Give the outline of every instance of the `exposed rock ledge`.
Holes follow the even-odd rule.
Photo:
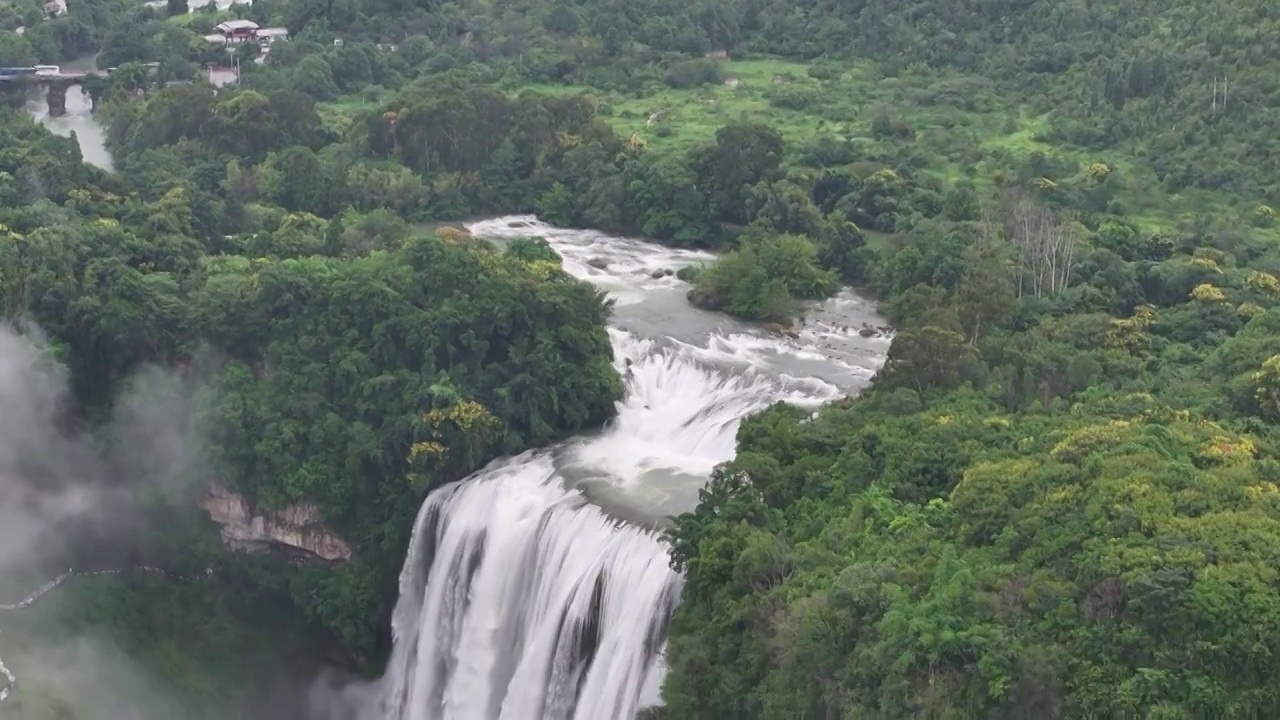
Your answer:
[[[346,542],[324,526],[318,508],[309,502],[291,505],[277,512],[255,514],[242,496],[224,487],[213,485],[200,503],[209,514],[212,520],[220,525],[223,542],[230,548],[249,552],[278,549],[330,562],[342,562],[350,559],[353,551]]]

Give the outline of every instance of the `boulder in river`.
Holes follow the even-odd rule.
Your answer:
[[[436,230],[437,237],[446,242],[452,244],[461,244],[466,242],[471,239],[471,233],[467,230],[449,226],[443,226]]]
[[[792,339],[798,339],[799,335],[792,329],[779,323],[769,322],[760,326],[767,332],[783,335]]]

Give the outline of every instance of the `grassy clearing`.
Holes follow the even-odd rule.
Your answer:
[[[317,103],[317,110],[324,128],[338,133],[344,133],[361,114],[377,107],[390,100],[394,93],[379,86],[370,86],[358,95],[345,96],[334,101]]]
[[[349,127],[359,114],[374,107],[378,103],[359,97],[349,97],[332,102],[321,103],[317,105],[317,111],[321,119],[322,125],[327,129],[340,132]]]
[[[601,104],[601,112],[620,133],[627,135],[636,134],[648,141],[656,152],[684,153],[692,146],[711,138],[719,127],[737,121],[766,122],[776,128],[792,143],[801,142],[821,129],[825,123],[823,119],[811,113],[782,110],[771,106],[765,96],[766,91],[775,84],[774,79],[789,76],[804,78],[806,66],[799,63],[773,60],[725,62],[726,83],[693,89],[676,89],[660,86],[638,97],[616,93],[603,93],[584,86],[535,85],[527,89],[556,94],[587,92],[596,95]]]
[[[823,67],[819,79],[809,76],[810,65],[775,58],[723,62],[724,83],[678,90],[657,82],[641,92],[621,93],[579,85],[521,85],[506,88],[513,93],[529,90],[555,95],[592,94],[600,101],[600,113],[622,135],[640,137],[653,152],[683,154],[693,146],[711,139],[718,128],[735,121],[762,122],[783,134],[793,155],[820,134],[850,143],[856,155],[874,163],[901,156],[904,142],[914,150],[916,171],[952,183],[966,178],[981,190],[988,190],[1011,168],[1024,167],[1035,152],[1045,155],[1056,170],[1055,180],[1063,185],[1082,182],[1090,165],[1103,162],[1112,172],[1107,181],[1114,186],[1113,200],[1126,216],[1151,232],[1168,231],[1191,224],[1199,214],[1243,221],[1257,203],[1220,192],[1190,191],[1175,195],[1165,191],[1146,160],[1118,149],[1096,152],[1044,143],[1049,117],[1031,114],[1021,106],[1003,104],[992,82],[983,78],[923,70],[901,76],[885,76],[872,62]],[[388,97],[380,90],[321,104],[321,114],[327,127],[341,131],[356,115]],[[873,119],[889,119],[903,134],[873,133]],[[1280,230],[1254,229],[1259,235],[1280,240]]]
[[[1091,163],[1101,162],[1111,168],[1113,174],[1107,181],[1118,185],[1115,198],[1127,218],[1150,232],[1162,232],[1192,224],[1199,215],[1241,219],[1251,213],[1255,205],[1233,194],[1193,189],[1174,194],[1166,192],[1148,163],[1123,151],[1115,150],[1093,152],[1050,144],[1039,139],[1048,128],[1048,116],[1010,116],[1016,128],[1011,130],[1007,123],[1001,131],[981,138],[980,147],[985,158],[975,176],[976,181],[986,183],[997,173],[991,158],[1002,155],[1024,158],[1038,152],[1078,169],[1074,176],[1078,178]],[[1280,233],[1271,228],[1254,228],[1250,231],[1262,237],[1280,240]]]

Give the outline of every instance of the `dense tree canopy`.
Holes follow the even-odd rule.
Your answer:
[[[121,182],[82,165],[74,141],[50,136],[25,118],[4,115],[4,132],[13,140],[1,161],[10,204],[0,214],[0,299],[6,318],[31,320],[53,340],[71,371],[76,398],[87,412],[107,406],[130,375],[149,363],[207,375],[196,425],[216,475],[266,510],[305,500],[318,503],[328,524],[358,547],[357,560],[336,574],[300,573],[295,590],[302,608],[343,637],[350,649],[371,658],[384,633],[397,574],[415,510],[430,488],[465,475],[497,455],[510,454],[604,422],[620,390],[604,325],[609,309],[600,293],[566,275],[536,244],[517,244],[504,252],[462,234],[416,235],[395,214],[347,212],[330,220],[272,205],[235,206],[215,193],[239,182],[234,166],[206,181],[164,153],[142,149],[125,162],[149,179],[149,191],[117,195]],[[243,217],[253,217],[252,230],[228,236],[228,203]],[[276,195],[303,196],[310,178],[285,176]],[[311,153],[295,145],[285,153]]]
[[[85,410],[105,406],[131,371],[148,362],[207,373],[199,410],[220,473],[266,508],[309,498],[359,549],[348,566],[290,572],[283,583],[296,605],[364,660],[377,657],[409,520],[424,492],[493,458],[603,421],[619,388],[609,364],[603,299],[563,274],[544,246],[518,243],[503,253],[454,233],[423,234],[422,224],[496,212],[535,212],[549,220],[725,251],[720,262],[685,273],[694,304],[780,323],[845,282],[877,297],[898,330],[885,366],[868,394],[810,415],[779,406],[743,424],[737,460],[718,470],[698,507],[671,530],[673,560],[689,577],[671,632],[665,714],[673,719],[810,717],[1256,717],[1275,707],[1276,579],[1280,321],[1275,14],[1260,0],[1143,2],[773,2],[415,3],[402,0],[260,0],[247,9],[185,13],[93,0],[48,20],[31,1],[5,5],[0,62],[56,61],[96,50],[99,67],[119,66],[109,82],[90,83],[119,173],[85,167],[75,144],[8,112],[0,115],[0,305],[6,318],[33,317],[57,345]],[[199,37],[233,15],[290,28],[260,63],[242,46],[239,83],[214,89],[197,70],[229,56]]]

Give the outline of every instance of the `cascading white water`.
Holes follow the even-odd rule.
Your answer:
[[[619,718],[634,715],[640,691],[659,651],[665,621],[678,595],[679,577],[670,569],[663,549],[652,533],[614,521],[579,495],[565,491],[549,454],[529,454],[502,462],[473,479],[434,492],[420,511],[409,558],[431,558],[431,564],[408,562],[401,579],[401,598],[394,615],[395,648],[386,679],[384,717],[412,720],[450,718],[518,720]]]
[[[420,510],[402,576],[393,622],[394,650],[376,698],[361,715],[368,720],[630,720],[642,706],[655,704],[665,626],[678,597],[681,578],[669,566],[666,550],[652,526],[667,516],[694,508],[698,491],[716,464],[733,458],[737,426],[744,416],[780,400],[817,406],[865,384],[881,362],[888,338],[862,338],[848,318],[874,319],[859,299],[846,293],[821,310],[792,338],[774,336],[689,307],[671,270],[713,257],[595,233],[555,229],[526,216],[480,222],[468,227],[478,237],[544,236],[561,255],[566,270],[605,289],[615,300],[614,354],[627,391],[613,423],[601,433],[495,463],[472,477],[433,492]]]

